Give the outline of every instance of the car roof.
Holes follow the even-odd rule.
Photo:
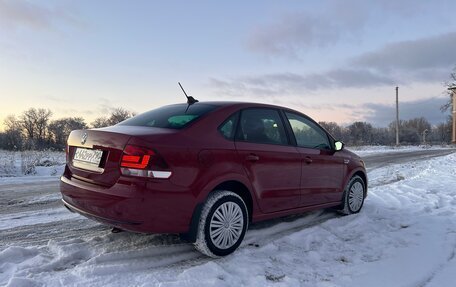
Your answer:
[[[219,107],[236,107],[240,108],[255,107],[265,107],[283,109],[289,110],[293,110],[293,109],[286,107],[276,105],[261,103],[252,102],[232,101],[201,101],[194,104],[196,105],[200,104],[204,104],[211,105]],[[179,103],[181,104],[176,104],[179,105],[188,105],[185,103]]]

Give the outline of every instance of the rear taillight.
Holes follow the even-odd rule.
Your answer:
[[[133,168],[142,169],[146,169],[149,163],[151,156],[155,156],[155,152],[152,150],[144,148],[131,145],[127,145],[124,150],[121,161],[121,167]]]
[[[171,171],[162,169],[168,169],[166,164],[161,156],[152,149],[131,145],[126,145],[123,152],[120,165],[122,174],[129,176],[147,177],[156,178],[169,178],[171,175]]]

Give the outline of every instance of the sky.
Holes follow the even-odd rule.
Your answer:
[[[433,124],[445,121],[446,115],[438,109],[450,98],[445,93],[445,84],[456,65],[456,19],[451,1],[390,0],[250,1],[66,1],[45,1],[0,0],[0,130],[5,117],[12,114],[19,115],[28,108],[47,108],[53,111],[53,119],[78,116],[85,118],[88,123],[118,107],[139,113],[162,106],[186,101],[176,82],[181,82],[188,93],[201,101],[224,100],[264,102],[296,109],[320,121],[335,121],[341,125],[355,121],[368,121],[377,126],[386,126],[394,120],[395,87],[399,86],[401,120],[424,116]]]

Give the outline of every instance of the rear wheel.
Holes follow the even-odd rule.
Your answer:
[[[203,208],[198,227],[197,236],[195,244],[196,249],[208,256],[213,257],[225,256],[231,253],[238,248],[242,241],[248,226],[248,211],[242,198],[233,192],[229,191],[216,191],[210,194]]]
[[[365,191],[365,184],[363,180],[360,176],[353,176],[350,180],[345,189],[343,199],[341,213],[346,214],[351,214],[358,213],[362,209],[365,197],[366,192]]]

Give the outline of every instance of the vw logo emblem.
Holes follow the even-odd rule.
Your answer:
[[[87,132],[84,132],[82,135],[81,140],[81,144],[85,144],[87,140],[88,136]]]

